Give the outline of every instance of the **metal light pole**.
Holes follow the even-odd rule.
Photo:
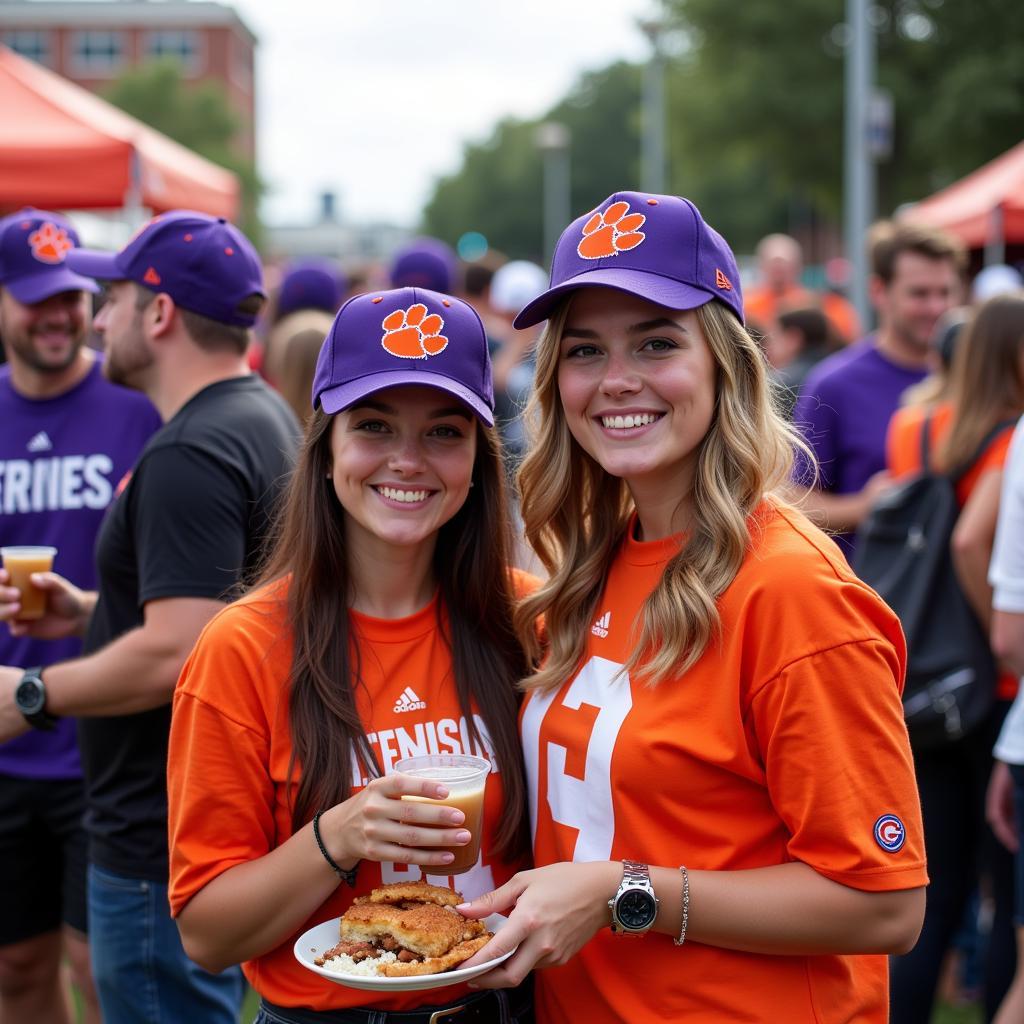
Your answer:
[[[656,20],[641,20],[637,23],[651,43],[651,55],[644,69],[643,88],[643,117],[641,183],[643,190],[650,193],[661,194],[666,191],[666,128],[664,82],[664,57],[660,41],[666,27],[664,22]]]
[[[562,230],[567,226],[571,218],[570,179],[570,160],[569,155],[570,131],[563,123],[551,121],[540,124],[536,131],[535,142],[543,156],[543,226],[545,260],[550,259]]]
[[[868,298],[869,267],[866,240],[867,231],[874,218],[876,205],[874,165],[869,142],[869,119],[875,72],[875,36],[868,17],[869,0],[846,0],[846,22],[849,29],[845,62],[845,158],[844,181],[844,229],[846,254],[852,268],[850,298],[862,323],[868,326],[873,320]]]

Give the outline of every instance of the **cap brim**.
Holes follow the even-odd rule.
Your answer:
[[[96,250],[77,248],[68,251],[65,257],[65,263],[77,273],[102,281],[114,281],[127,279],[125,274],[118,264],[118,254]]]
[[[548,319],[566,295],[582,287],[606,287],[634,295],[670,309],[681,310],[694,309],[717,297],[712,293],[658,274],[625,268],[600,267],[583,272],[543,293],[523,308],[513,322],[515,328],[520,329],[534,325]]]
[[[465,403],[486,426],[493,426],[494,420],[493,412],[481,398],[463,385],[441,374],[426,370],[402,369],[371,374],[332,388],[325,389],[318,397],[324,412],[332,415],[350,407],[361,399],[387,388],[404,385],[414,385],[432,387],[445,392]]]
[[[18,302],[28,305],[35,304],[60,293],[83,290],[95,294],[100,290],[97,284],[88,277],[77,275],[63,265],[53,267],[7,281],[2,282]]]

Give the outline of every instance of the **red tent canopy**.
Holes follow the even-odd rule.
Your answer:
[[[906,219],[946,230],[958,237],[971,248],[980,248],[992,242],[1024,243],[1024,141],[960,180],[912,207],[906,214]]]
[[[0,208],[14,208],[24,205],[64,209],[117,208],[137,202],[158,212],[183,207],[230,218],[238,214],[239,184],[235,174],[209,161],[69,81],[0,45],[0,200]]]

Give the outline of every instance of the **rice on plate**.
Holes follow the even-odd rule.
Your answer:
[[[397,954],[393,952],[382,952],[375,958],[356,961],[350,956],[342,954],[337,954],[321,962],[317,961],[319,966],[334,974],[343,975],[351,975],[376,977],[380,975],[379,966],[397,961]]]

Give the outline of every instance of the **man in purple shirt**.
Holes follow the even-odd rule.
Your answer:
[[[818,461],[818,481],[803,503],[815,519],[832,531],[848,556],[852,554],[854,533],[889,480],[885,470],[885,439],[889,421],[905,390],[922,379],[928,371],[930,340],[940,317],[960,299],[965,253],[956,241],[943,234],[917,225],[883,223],[874,226],[870,236],[872,271],[870,294],[879,321],[878,331],[819,363],[808,377],[794,411],[794,421]],[[798,460],[796,480],[810,484],[813,477],[805,461]]]
[[[54,568],[79,586],[91,589],[95,584],[93,548],[100,521],[118,485],[161,420],[146,397],[109,383],[102,374],[100,360],[84,343],[89,329],[94,282],[68,270],[64,254],[79,241],[70,224],[55,214],[27,208],[0,221],[0,335],[8,360],[0,375],[0,544],[52,545],[58,549]],[[87,1024],[101,1020],[88,966],[85,902],[85,846],[82,775],[73,719],[66,719],[49,731],[36,731],[0,745],[0,862],[4,896],[0,904],[0,1021],[71,1021],[60,978],[60,961],[66,953],[83,998]],[[45,666],[79,655],[81,641],[16,638],[0,627],[0,663],[26,667]]]

